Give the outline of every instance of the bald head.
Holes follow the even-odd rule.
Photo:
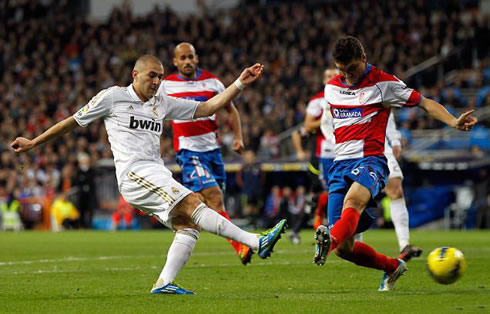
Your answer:
[[[164,69],[162,64],[159,59],[152,55],[144,55],[137,59],[132,72],[133,82],[133,87],[136,93],[142,101],[146,102],[153,97],[156,93],[161,83],[161,81],[164,77]]]
[[[196,55],[196,51],[193,45],[189,43],[186,42],[182,42],[175,47],[174,52],[174,56],[177,56],[177,54],[181,54],[184,51],[190,51]]]
[[[134,66],[133,71],[136,71],[141,72],[145,71],[148,66],[161,66],[163,69],[163,66],[159,59],[152,55],[144,55],[140,57],[139,57],[136,62]]]
[[[173,63],[177,68],[180,75],[188,79],[192,79],[196,77],[197,73],[197,66],[199,61],[194,47],[191,43],[183,42],[175,46]]]

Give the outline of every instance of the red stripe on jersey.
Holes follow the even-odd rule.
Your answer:
[[[379,111],[377,115],[373,117],[371,122],[369,123],[370,127],[368,131],[369,133],[365,140],[364,145],[364,156],[368,156],[384,154],[385,143],[386,137],[386,129],[391,108],[383,108],[383,110]]]
[[[216,76],[209,72],[201,69],[200,76],[199,75],[198,80],[203,80],[213,78],[218,80],[219,82],[219,80]]]
[[[176,123],[172,121],[172,124],[174,132],[174,148],[177,152],[179,149],[178,139],[180,136],[189,137],[194,136],[201,135],[213,132],[217,132],[218,128],[217,124],[215,120],[196,120],[198,121],[184,122],[180,123]]]
[[[420,93],[415,90],[413,90],[405,106],[411,107],[414,106],[418,105],[422,99],[422,97]]]
[[[185,79],[181,77],[180,78],[178,74],[172,74],[166,77],[164,80],[173,81],[198,81],[202,80],[211,79],[211,78],[219,80],[218,78],[209,72],[201,69],[198,70],[199,75],[197,78],[193,79]]]
[[[324,91],[323,91],[321,92],[320,92],[316,94],[309,100],[310,102],[316,99],[323,98],[324,98]]]
[[[206,97],[208,100],[216,95],[216,92],[214,91],[200,91],[198,92],[184,92],[178,93],[168,94],[168,96],[179,98],[185,98],[190,97],[188,98],[197,97]]]
[[[362,118],[374,112],[380,112],[372,118],[370,122],[359,124],[353,124],[344,126],[336,129],[334,132],[337,143],[341,143],[356,140],[364,140],[368,139],[372,136],[378,136],[371,131],[376,129],[377,126],[373,126],[374,121],[378,120],[380,113],[387,110],[389,115],[389,109],[385,108],[381,104],[373,105],[361,107],[362,109]],[[331,105],[331,110],[342,107],[342,106]],[[383,131],[380,133],[385,137],[385,132]],[[387,118],[386,117],[385,127],[387,122]],[[381,121],[377,121],[378,123]]]
[[[350,125],[338,128],[334,131],[336,143],[340,143],[357,140],[364,140],[369,129],[371,127],[369,123],[365,123],[359,124]]]

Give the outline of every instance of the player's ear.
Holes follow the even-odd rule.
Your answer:
[[[367,60],[367,58],[365,53],[364,52],[361,58],[361,60],[364,64]]]
[[[173,59],[173,64],[176,68],[178,66],[177,62],[177,58],[175,56]]]
[[[132,72],[132,76],[133,80],[136,80],[138,73],[138,71],[137,70],[133,70]]]
[[[199,62],[199,58],[197,54],[195,56],[196,64],[200,63]]]

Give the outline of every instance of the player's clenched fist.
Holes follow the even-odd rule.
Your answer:
[[[10,147],[17,153],[24,152],[29,150],[34,146],[33,141],[30,140],[22,137],[17,137],[10,145]]]

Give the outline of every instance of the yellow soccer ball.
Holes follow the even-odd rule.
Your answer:
[[[458,249],[451,247],[441,247],[435,249],[428,255],[427,262],[427,268],[432,278],[439,283],[444,284],[450,284],[455,282],[462,276],[466,269],[466,262],[463,253]]]

